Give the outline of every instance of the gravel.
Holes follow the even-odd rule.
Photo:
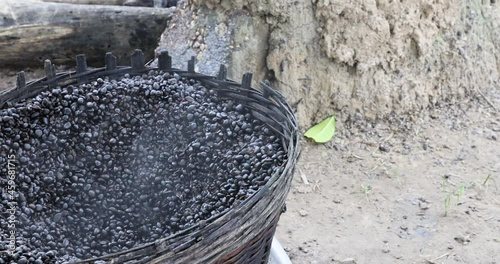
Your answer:
[[[280,169],[286,158],[279,136],[252,116],[243,105],[233,101],[220,99],[215,92],[207,89],[193,80],[187,80],[175,74],[152,71],[141,76],[125,76],[120,79],[101,79],[77,86],[58,87],[9,108],[0,110],[0,164],[7,164],[7,159],[13,157],[16,193],[11,198],[7,192],[2,192],[0,211],[5,212],[14,206],[17,221],[13,229],[6,217],[0,218],[1,230],[15,231],[15,254],[8,254],[9,240],[0,241],[0,263],[59,263],[100,256],[125,250],[170,235],[223,212],[250,196],[266,183],[270,176]],[[7,189],[10,185],[6,177],[1,177],[0,188]],[[0,168],[2,176],[10,173],[6,165]]]

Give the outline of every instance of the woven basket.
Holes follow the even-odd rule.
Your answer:
[[[171,59],[167,52],[161,53],[158,58],[158,67],[145,66],[143,53],[137,49],[132,55],[131,66],[116,66],[116,58],[110,53],[106,54],[106,67],[88,70],[84,54],[77,56],[77,67],[75,72],[56,73],[54,67],[49,60],[45,62],[46,77],[29,83],[25,81],[24,73],[18,74],[17,87],[0,93],[0,107],[9,106],[23,99],[31,98],[41,92],[53,87],[87,82],[100,77],[118,77],[127,74],[140,74],[153,70],[159,70],[199,81],[207,88],[217,91],[220,97],[234,100],[248,107],[255,118],[261,120],[282,137],[282,142],[288,158],[279,171],[272,175],[269,181],[257,192],[245,200],[222,213],[182,231],[148,244],[125,251],[79,262],[77,263],[179,263],[183,264],[206,263],[220,263],[265,264],[268,260],[271,244],[279,218],[285,207],[285,200],[290,188],[293,172],[299,153],[299,134],[296,120],[289,106],[282,95],[262,82],[260,91],[250,87],[252,75],[248,73],[243,76],[242,84],[226,79],[226,69],[222,65],[219,73],[216,77],[199,74],[194,71],[194,57],[189,61],[187,71],[171,68]]]

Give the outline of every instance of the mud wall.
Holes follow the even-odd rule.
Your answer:
[[[481,91],[498,88],[500,65],[500,4],[493,0],[482,1],[478,0],[462,1],[454,0],[356,0],[352,1],[334,0],[291,1],[286,0],[192,0],[181,5],[176,16],[163,36],[159,49],[168,49],[179,61],[173,61],[183,67],[183,62],[190,56],[197,56],[201,72],[216,73],[219,62],[231,67],[230,77],[237,80],[246,71],[254,72],[256,81],[264,78],[271,79],[275,87],[282,91],[297,111],[301,124],[307,126],[331,114],[335,114],[343,121],[353,117],[364,117],[370,119],[383,118],[391,114],[411,116],[427,108],[450,103],[477,95]]]

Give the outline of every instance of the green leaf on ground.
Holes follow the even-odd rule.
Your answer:
[[[329,141],[334,136],[335,132],[335,117],[331,116],[318,124],[309,129],[304,135],[304,136],[312,139],[317,143],[324,143]]]

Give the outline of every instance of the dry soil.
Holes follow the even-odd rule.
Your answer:
[[[500,263],[500,113],[492,107],[500,108],[500,93],[487,95],[488,101],[473,99],[422,113],[415,122],[392,118],[374,124],[357,121],[350,124],[338,124],[338,132],[334,141],[324,145],[317,145],[303,141],[303,150],[287,203],[288,211],[282,215],[276,235],[294,263],[489,263]]]

